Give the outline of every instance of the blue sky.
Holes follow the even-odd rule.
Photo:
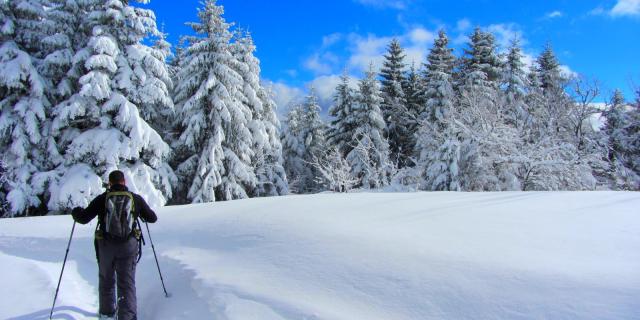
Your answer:
[[[343,69],[358,77],[370,62],[378,65],[388,43],[394,37],[399,39],[407,51],[407,62],[422,63],[438,30],[443,27],[448,33],[453,46],[459,51],[465,44],[466,36],[477,26],[493,31],[500,44],[505,44],[517,34],[522,40],[525,52],[530,60],[536,56],[548,41],[552,44],[561,62],[568,71],[599,79],[602,84],[604,97],[608,97],[615,88],[621,88],[628,98],[632,97],[632,84],[640,85],[640,0],[549,0],[527,1],[497,0],[323,0],[274,1],[256,0],[219,0],[218,4],[225,6],[225,18],[250,31],[258,48],[257,55],[261,61],[263,79],[273,82],[279,104],[283,105],[303,94],[305,89],[313,84],[326,105]],[[146,7],[154,9],[159,24],[169,36],[169,41],[175,44],[179,36],[191,32],[184,22],[197,20],[198,0],[165,1],[153,0]]]

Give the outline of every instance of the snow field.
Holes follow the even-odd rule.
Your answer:
[[[164,319],[542,319],[639,319],[640,301],[640,220],[637,213],[640,197],[637,193],[611,192],[579,193],[566,192],[537,193],[369,193],[293,196],[163,208],[159,213],[159,222],[150,228],[171,299],[165,299],[148,242],[137,272],[139,316],[141,320]],[[0,319],[47,319],[71,225],[70,216],[0,220],[0,263],[7,267],[0,275],[0,281],[11,289],[0,294]],[[88,319],[97,308],[97,272],[92,240],[93,225],[77,226],[57,306],[56,319]]]

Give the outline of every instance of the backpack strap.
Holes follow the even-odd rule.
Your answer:
[[[137,263],[139,262],[142,256],[142,246],[147,244],[146,243],[143,234],[139,217],[136,217],[136,221],[138,228],[139,233],[139,237],[135,237],[138,241],[138,254]]]

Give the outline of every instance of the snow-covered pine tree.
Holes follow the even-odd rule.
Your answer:
[[[616,89],[610,102],[608,108],[604,113],[606,121],[603,131],[605,132],[609,139],[608,148],[608,158],[611,162],[620,161],[625,152],[624,147],[626,138],[624,128],[627,124],[628,120],[628,115],[624,109],[625,107],[625,98],[620,90]]]
[[[255,166],[258,182],[257,190],[259,196],[272,196],[285,195],[289,193],[289,185],[284,167],[284,163],[282,142],[280,138],[280,122],[276,113],[277,105],[273,99],[274,93],[268,88],[263,87],[258,93],[258,97],[263,103],[262,119],[266,134],[267,143],[263,152],[262,161],[260,156],[255,158],[259,160]]]
[[[243,103],[252,112],[248,126],[252,136],[252,148],[253,152],[252,163],[257,179],[256,187],[250,192],[250,196],[274,196],[286,194],[288,190],[282,157],[282,147],[278,131],[279,124],[275,111],[275,104],[269,93],[260,83],[260,62],[253,54],[256,48],[249,33],[237,33],[238,37],[232,45],[233,52],[238,62],[238,72],[242,76],[244,83],[242,90],[244,97]]]
[[[511,42],[502,71],[502,84],[504,101],[501,103],[507,109],[502,111],[504,114],[506,123],[513,126],[521,130],[529,124],[531,120],[527,108],[525,100],[527,81],[527,74],[525,70],[525,65],[523,61],[524,56],[521,47],[519,38],[515,38]]]
[[[415,166],[416,141],[416,137],[419,127],[420,116],[424,111],[426,104],[424,96],[425,90],[425,84],[414,64],[412,64],[403,80],[402,86],[406,99],[406,108],[409,115],[408,117],[409,122],[404,124],[407,128],[407,132],[409,139],[409,144],[414,153],[409,155],[411,160],[406,163],[407,166]]]
[[[500,189],[498,175],[494,162],[500,157],[503,150],[497,140],[503,140],[502,134],[511,135],[504,132],[497,134],[498,128],[504,129],[498,93],[501,71],[501,63],[496,51],[494,36],[477,28],[471,38],[469,49],[465,50],[462,71],[465,73],[461,76],[462,84],[459,88],[459,98],[460,110],[458,114],[458,119],[464,128],[461,143],[461,155],[460,171],[462,187],[466,191],[481,190],[493,190]]]
[[[543,51],[537,59],[536,63],[537,63],[538,76],[540,79],[541,87],[546,91],[554,91],[563,90],[563,83],[567,80],[563,78],[560,69],[560,64],[556,56],[551,43],[547,43]]]
[[[382,96],[383,100],[380,106],[386,125],[386,137],[388,137],[390,147],[391,157],[398,167],[405,167],[413,153],[412,139],[408,130],[407,124],[414,121],[407,107],[407,101],[402,84],[404,82],[405,66],[404,60],[405,56],[404,52],[398,40],[394,38],[388,47],[380,74],[382,78]]]
[[[545,126],[542,122],[545,118],[546,110],[544,107],[545,101],[544,92],[538,74],[537,68],[535,64],[530,66],[527,76],[527,83],[525,100],[525,104],[527,108],[527,114],[530,120],[525,123],[524,129],[528,134],[527,140],[532,141],[537,140],[540,136],[544,136],[546,131]]]
[[[281,139],[283,146],[283,154],[285,171],[287,176],[290,190],[295,193],[303,193],[304,189],[305,177],[312,174],[305,162],[306,147],[303,132],[302,123],[304,115],[304,111],[302,105],[295,105],[287,114],[282,132]]]
[[[340,153],[344,156],[350,152],[353,147],[351,143],[357,124],[353,111],[355,102],[355,96],[353,90],[350,86],[350,78],[345,70],[341,77],[341,81],[336,88],[333,100],[335,104],[330,108],[329,113],[332,118],[328,131],[327,136],[329,144],[336,146]]]
[[[216,0],[207,0],[198,13],[201,22],[189,23],[197,35],[188,38],[189,46],[181,61],[175,99],[177,112],[181,121],[181,134],[176,144],[177,172],[184,191],[188,190],[185,200],[196,203],[247,198],[258,182],[251,166],[252,150],[252,137],[248,127],[253,115],[245,103],[246,98],[243,94],[243,78],[237,71],[241,64],[232,54],[230,24],[223,19],[224,8],[216,4]]]
[[[562,75],[559,63],[550,43],[548,43],[536,62],[537,68],[534,76],[537,77],[543,94],[542,110],[537,111],[538,121],[544,126],[548,133],[558,134],[568,138],[573,133],[570,129],[570,125],[567,122],[572,103],[569,98],[564,89],[567,81]]]
[[[425,190],[444,190],[459,191],[461,187],[459,179],[460,146],[459,135],[455,123],[454,107],[455,97],[452,82],[452,75],[455,58],[452,53],[452,49],[448,47],[448,37],[442,29],[427,57],[428,64],[426,65],[424,77],[425,81],[424,99],[426,100],[426,106],[420,117],[420,126],[417,135],[416,149],[422,180],[420,187]]]
[[[150,46],[140,43],[135,43],[127,47],[126,53],[129,63],[125,68],[129,69],[123,72],[123,76],[117,79],[119,87],[127,89],[130,101],[139,107],[142,118],[149,123],[154,130],[160,134],[166,141],[170,140],[167,135],[170,130],[171,120],[174,116],[174,106],[171,94],[173,84],[167,60],[171,54],[170,45],[165,39],[165,35],[157,30],[153,12],[149,10],[137,10],[143,23],[149,27],[153,37],[154,45]]]
[[[48,205],[50,210],[60,210],[86,204],[92,197],[103,191],[102,183],[110,171],[117,168],[125,172],[129,188],[133,191],[143,194],[151,205],[157,207],[165,204],[172,191],[173,172],[166,161],[170,148],[143,117],[145,113],[140,111],[145,107],[134,102],[142,103],[141,96],[156,98],[160,96],[168,105],[170,100],[163,86],[154,81],[156,74],[166,74],[166,65],[147,64],[144,60],[152,58],[152,49],[142,44],[146,38],[158,34],[152,11],[130,6],[127,1],[115,0],[82,0],[82,19],[79,30],[87,30],[88,39],[76,52],[69,74],[79,78],[79,88],[66,100],[55,106],[52,132],[58,143],[58,148],[63,151],[64,163],[57,168],[58,177],[47,176],[51,198]],[[150,88],[144,88],[147,80],[153,82]]]
[[[49,118],[53,118],[58,106],[80,90],[79,79],[84,71],[84,65],[74,64],[73,58],[78,50],[86,46],[90,34],[89,25],[82,20],[86,19],[87,7],[92,3],[66,0],[44,0],[47,36],[42,39],[45,56],[42,62],[41,72],[48,82],[49,88],[45,93],[51,103],[51,108],[47,113]],[[58,145],[57,137],[52,134],[48,134],[46,167],[46,172],[40,175],[38,180],[45,181],[59,174],[56,169],[64,163],[63,146]]]
[[[326,151],[329,146],[326,139],[327,126],[322,120],[320,114],[321,108],[318,102],[318,98],[313,87],[311,88],[309,94],[305,99],[303,106],[303,112],[301,120],[301,132],[304,144],[305,153],[303,158],[307,166],[317,160],[324,161],[326,155]],[[303,191],[306,193],[319,191],[323,189],[323,185],[316,180],[320,175],[317,169],[311,166],[303,178]]]
[[[625,99],[621,91],[616,89],[604,114],[606,121],[603,131],[608,138],[607,148],[612,178],[614,183],[613,187],[617,189],[630,190],[637,188],[636,184],[639,182],[637,173],[632,172],[633,161],[631,161],[632,153],[631,147],[634,142],[629,139],[634,135],[630,135],[629,131],[631,120],[631,113],[625,110],[626,106]]]
[[[282,134],[283,152],[285,167],[289,183],[290,191],[297,193],[310,193],[319,191],[323,189],[322,174],[313,164],[321,163],[325,163],[327,152],[328,144],[325,137],[326,126],[322,121],[320,117],[320,107],[318,104],[318,99],[312,87],[309,94],[305,99],[304,103],[296,105],[290,110],[285,121],[285,126]]]
[[[49,26],[47,36],[41,41],[47,54],[43,62],[43,73],[52,84],[53,89],[47,93],[54,106],[70,97],[78,88],[77,82],[79,77],[70,71],[73,66],[73,60],[76,50],[86,45],[91,30],[85,30],[88,26],[82,22],[86,14],[85,2],[78,3],[77,1],[61,0],[47,0],[46,20]]]
[[[500,112],[498,108],[497,93],[499,83],[501,66],[496,51],[496,47],[494,38],[492,34],[481,30],[477,28],[471,38],[471,41],[468,45],[470,49],[465,49],[465,55],[462,59],[463,63],[462,71],[465,73],[461,76],[462,84],[459,88],[459,102],[461,106],[461,110],[460,115],[463,122],[470,127],[474,127],[479,130],[488,131],[495,122],[499,120]]]
[[[359,185],[365,188],[379,188],[389,184],[394,167],[390,159],[389,143],[384,135],[385,124],[380,106],[383,100],[382,95],[372,64],[364,78],[360,81],[355,107],[353,111],[357,126],[352,141],[353,148],[346,157],[352,168],[353,176],[359,179]]]
[[[425,83],[425,87],[424,98],[426,103],[426,107],[420,117],[420,119],[427,120],[431,122],[439,121],[443,121],[448,118],[453,111],[454,95],[451,83],[452,79],[452,74],[455,61],[453,54],[453,49],[448,47],[448,38],[444,30],[440,30],[438,38],[434,41],[434,45],[427,57],[427,64],[425,64],[425,71],[424,75]]]
[[[43,55],[42,40],[46,35],[42,21],[45,14],[41,1],[36,0],[26,0],[22,1],[0,1],[0,147],[3,151],[2,158],[6,165],[8,185],[7,199],[10,205],[10,215],[29,215],[34,208],[40,206],[44,199],[41,191],[34,184],[34,177],[43,170],[46,157],[47,121],[47,113],[50,103],[46,95],[48,88],[46,79],[40,74],[39,69]]]
[[[489,32],[484,31],[478,27],[474,31],[470,38],[470,42],[468,48],[464,49],[464,55],[460,58],[458,74],[460,81],[459,85],[464,86],[472,83],[477,85],[486,82],[482,85],[497,88],[501,77],[501,62],[497,53],[494,35]]]

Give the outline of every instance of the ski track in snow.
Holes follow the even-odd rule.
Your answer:
[[[164,208],[159,213],[159,223],[150,227],[167,288],[172,295],[168,300],[164,297],[148,237],[137,273],[139,320],[214,319],[218,320],[345,319],[640,319],[640,208],[640,194],[620,192],[575,193],[571,192],[513,193],[370,193],[294,196]],[[0,319],[23,320],[47,319],[71,227],[70,216],[0,220],[0,264],[4,266],[0,281],[6,289],[0,295]],[[53,319],[94,319],[97,308],[97,272],[92,237],[94,223],[86,226],[77,225]]]

